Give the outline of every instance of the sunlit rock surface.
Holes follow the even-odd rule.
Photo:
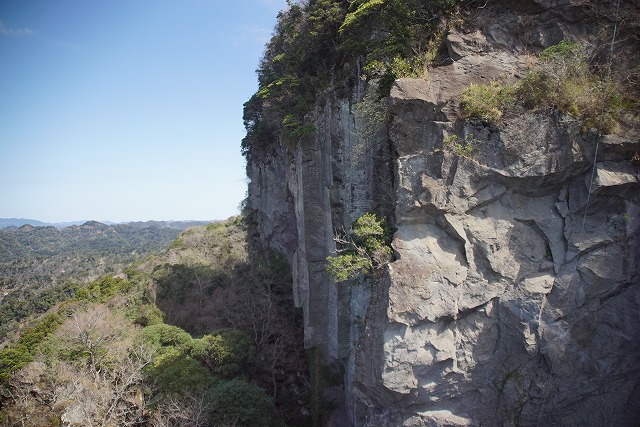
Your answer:
[[[364,87],[356,87],[351,100],[329,95],[314,112],[317,131],[292,148],[278,148],[269,155],[249,161],[249,201],[261,239],[287,255],[294,268],[294,299],[304,310],[306,347],[315,347],[344,368],[344,386],[333,424],[360,426],[631,426],[640,420],[640,164],[631,160],[640,149],[637,133],[599,138],[595,132],[583,132],[578,121],[553,111],[529,112],[502,118],[497,125],[465,122],[459,118],[459,94],[470,84],[517,78],[525,73],[527,48],[554,45],[571,33],[577,37],[589,30],[572,7],[555,6],[541,1],[500,9],[501,21],[478,18],[479,28],[469,33],[451,31],[445,41],[452,63],[431,70],[429,79],[398,79],[382,112],[367,102]],[[335,252],[333,233],[345,230],[359,216],[372,209],[393,218],[395,259],[375,282],[358,285],[333,284],[323,268],[325,258]],[[459,156],[442,146],[446,137],[454,133],[474,138],[476,149],[468,156]],[[525,35],[516,26],[524,20],[530,23]],[[482,11],[489,16],[499,9]]]

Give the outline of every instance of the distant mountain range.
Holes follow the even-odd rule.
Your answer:
[[[28,225],[36,227],[44,227],[51,226],[57,228],[63,228],[76,225],[82,225],[86,223],[93,223],[97,221],[77,221],[50,223],[32,219],[18,218],[0,218],[0,229],[10,227],[20,227],[24,225]],[[143,222],[124,222],[119,224],[138,225],[148,227],[156,227],[160,228],[167,227],[182,230],[192,226],[203,225],[214,221],[147,221]],[[102,221],[99,223],[106,225],[113,225],[119,223],[108,221]]]

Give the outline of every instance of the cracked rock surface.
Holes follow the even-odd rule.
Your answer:
[[[398,258],[389,268],[387,323],[383,333],[381,386],[394,395],[400,412],[397,424],[408,425],[608,425],[632,425],[638,413],[640,290],[638,279],[639,168],[630,161],[631,154],[616,161],[597,162],[592,186],[590,182],[594,140],[573,128],[575,124],[546,114],[527,113],[494,130],[466,124],[464,130],[480,137],[478,152],[464,158],[438,148],[451,125],[437,101],[423,98],[418,104],[412,92],[428,93],[429,81],[399,80],[392,92],[391,129],[400,141],[397,162],[398,182],[394,247]],[[423,121],[416,122],[416,109],[421,109]],[[425,142],[409,146],[404,140]],[[403,121],[411,113],[411,126]],[[423,134],[436,135],[425,141]]]
[[[254,158],[248,163],[249,197],[260,238],[286,255],[293,266],[295,300],[305,314],[305,346],[316,347],[345,370],[332,426],[633,426],[640,420],[640,164],[633,159],[640,150],[637,132],[602,136],[582,131],[579,121],[553,110],[523,112],[491,125],[460,120],[459,95],[470,84],[500,79],[515,80],[525,73],[527,48],[553,45],[568,36],[579,37],[590,29],[571,1],[504,1],[482,10],[474,31],[451,31],[444,42],[452,63],[430,70],[429,79],[399,79],[391,90],[385,123],[370,124],[358,108],[366,89],[357,86],[352,100],[328,96],[313,113],[317,131],[294,148],[279,148],[264,158]],[[324,259],[335,252],[333,232],[347,229],[356,218],[372,209],[394,219],[394,260],[375,282],[353,286],[332,283],[324,269]],[[446,136],[467,135],[476,142],[474,153],[461,157],[443,147]]]

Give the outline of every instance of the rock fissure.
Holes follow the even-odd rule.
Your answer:
[[[597,135],[557,108],[534,111],[516,108],[491,125],[460,119],[460,95],[467,86],[495,81],[514,82],[527,76],[530,53],[568,38],[587,41],[591,34],[588,13],[574,1],[490,1],[461,27],[451,26],[443,44],[450,58],[446,65],[431,68],[428,79],[397,79],[380,110],[372,100],[378,87],[360,82],[349,100],[328,92],[311,113],[316,129],[293,148],[275,149],[266,157],[251,156],[247,167],[250,179],[249,201],[260,237],[290,260],[294,277],[294,296],[305,315],[305,346],[320,349],[344,371],[343,395],[331,426],[444,426],[633,425],[640,415],[640,167],[632,158],[640,149],[640,139],[634,127],[602,137],[592,184],[590,180]],[[392,226],[394,259],[379,276],[354,286],[333,283],[323,267],[326,257],[335,254],[334,230],[348,230],[353,221],[370,210],[387,217]],[[476,141],[473,151],[461,156],[444,143],[453,134]]]

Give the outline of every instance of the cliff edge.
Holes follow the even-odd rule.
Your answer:
[[[319,349],[327,360],[342,367],[343,382],[333,388],[339,395],[330,424],[360,426],[497,426],[634,425],[640,417],[640,142],[634,122],[625,122],[611,135],[585,128],[584,122],[555,108],[516,108],[492,122],[463,118],[459,97],[470,84],[519,81],[528,73],[532,54],[567,39],[589,41],[597,24],[619,25],[583,1],[494,1],[473,9],[463,24],[448,26],[439,51],[442,62],[429,69],[429,77],[396,79],[387,98],[377,100],[375,82],[358,81],[348,94],[326,90],[306,117],[315,127],[292,144],[285,141],[248,158],[248,207],[258,239],[286,255],[294,270],[294,300],[304,310],[306,347]],[[376,277],[354,284],[333,282],[325,270],[326,258],[336,253],[335,234],[348,229],[357,218],[370,211],[386,216],[393,226],[394,260]],[[469,149],[452,149],[454,137]],[[638,8],[634,2],[623,2],[626,8]]]

